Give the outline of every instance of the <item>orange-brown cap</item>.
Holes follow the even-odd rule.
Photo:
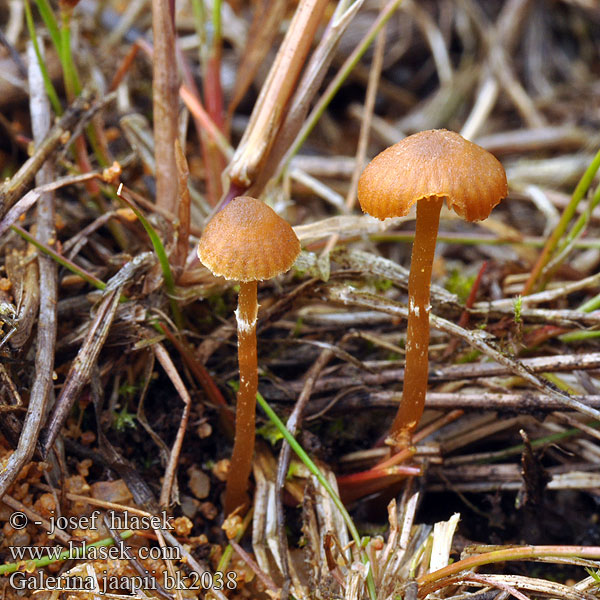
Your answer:
[[[264,202],[248,196],[242,196],[234,199],[207,223],[198,246],[198,258],[215,275],[242,282],[257,281],[271,278],[290,269],[300,252],[300,243],[291,226],[268,206]]]
[[[468,221],[482,220],[488,217],[492,210],[508,193],[506,174],[501,164],[492,154],[454,132],[441,129],[420,132],[410,136],[383,151],[372,160],[362,173],[358,183],[358,198],[363,211],[381,220],[389,217],[406,215],[413,204],[422,199],[432,197],[445,197],[449,208]]]

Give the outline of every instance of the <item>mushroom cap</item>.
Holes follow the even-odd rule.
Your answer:
[[[424,131],[411,135],[383,151],[370,162],[361,175],[358,184],[358,198],[363,211],[381,220],[390,217],[406,215],[413,204],[422,199],[433,197],[445,197],[449,208],[468,221],[486,220],[494,207],[508,194],[506,175],[501,164],[492,154],[454,132],[441,129]]]
[[[201,262],[215,275],[242,282],[257,281],[271,278],[290,269],[300,252],[300,243],[291,226],[265,203],[252,197],[242,196],[234,199],[211,219],[205,227],[198,246],[198,256]]]

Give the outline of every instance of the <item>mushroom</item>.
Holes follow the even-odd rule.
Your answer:
[[[506,196],[508,191],[505,171],[499,161],[490,153],[456,133],[442,129],[425,131],[409,136],[377,155],[364,170],[358,182],[358,198],[363,211],[379,219],[406,215],[413,204],[417,203],[416,229],[413,245],[408,290],[409,306],[404,383],[402,399],[389,434],[394,445],[410,445],[411,436],[423,413],[427,385],[431,275],[441,207],[445,197],[449,208],[468,221],[485,220],[497,204]]]
[[[291,226],[263,202],[251,197],[244,196],[236,198],[210,220],[204,230],[198,246],[198,258],[215,275],[240,282],[237,311],[238,357],[240,379],[237,401],[234,444],[226,486],[225,501],[225,515],[241,506],[248,507],[247,491],[253,456],[255,436],[255,407],[258,382],[256,336],[256,326],[258,310],[257,293],[257,281],[269,279],[290,269],[300,252],[300,243]]]

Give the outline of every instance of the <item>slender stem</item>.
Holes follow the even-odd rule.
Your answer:
[[[236,313],[238,333],[238,355],[240,382],[237,399],[234,445],[226,487],[225,502],[225,515],[229,514],[240,506],[247,507],[249,503],[247,493],[254,449],[256,396],[258,389],[256,326],[258,308],[257,295],[257,282],[240,283],[238,306]]]
[[[412,252],[408,291],[409,299],[409,310],[406,349],[406,361],[402,399],[390,433],[393,440],[400,445],[406,446],[423,413],[427,386],[428,368],[430,294],[431,276],[440,214],[443,198],[432,197],[420,200],[417,206],[416,229]]]

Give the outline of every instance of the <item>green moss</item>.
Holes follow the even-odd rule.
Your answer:
[[[122,432],[129,428],[136,429],[136,418],[135,413],[129,413],[125,404],[120,412],[115,412],[112,426],[117,432]]]
[[[478,350],[471,350],[465,354],[460,357],[457,361],[458,364],[463,364],[475,362],[481,356],[481,352]]]
[[[375,282],[375,286],[378,292],[379,291],[384,292],[390,289],[393,285],[393,281],[389,279],[377,279]]]
[[[445,288],[450,292],[458,296],[459,299],[464,303],[467,299],[476,278],[475,274],[471,276],[466,276],[458,269],[453,269],[445,283]]]

